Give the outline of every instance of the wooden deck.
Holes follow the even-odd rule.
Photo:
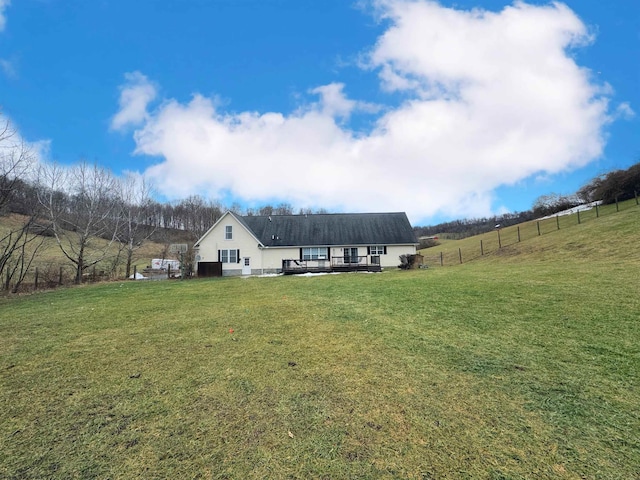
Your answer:
[[[380,264],[369,262],[368,257],[352,257],[347,261],[342,257],[336,257],[330,260],[303,260],[291,259],[283,260],[282,265],[282,272],[285,274],[324,273],[345,272],[379,272],[382,270]]]

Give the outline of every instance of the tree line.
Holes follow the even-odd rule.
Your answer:
[[[587,202],[600,200],[605,204],[611,204],[620,201],[636,198],[640,192],[640,161],[625,170],[616,170],[596,177],[581,188],[577,193],[578,197]]]

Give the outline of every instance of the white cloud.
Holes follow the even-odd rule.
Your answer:
[[[21,178],[32,181],[36,180],[37,170],[38,166],[49,158],[51,140],[41,140],[33,142],[29,142],[22,136],[9,117],[0,112],[0,171],[8,172]]]
[[[149,103],[155,99],[157,94],[156,87],[150,82],[146,76],[137,71],[125,74],[126,84],[120,87],[119,109],[118,113],[112,118],[111,125],[111,130],[123,130],[129,127],[134,127],[139,125],[149,118],[147,107]]]
[[[16,69],[13,64],[13,63],[8,60],[0,58],[0,68],[6,77],[11,78],[17,78],[17,73]]]
[[[310,89],[310,93],[319,95],[321,99],[319,106],[322,113],[328,116],[338,118],[348,119],[351,114],[356,111],[360,111],[370,113],[375,113],[379,111],[380,107],[370,103],[352,100],[347,98],[343,92],[344,84],[340,83],[334,83]]]
[[[619,117],[624,119],[629,120],[635,117],[635,112],[631,107],[629,103],[625,102],[622,103],[617,106],[616,111],[616,117]]]
[[[11,4],[10,0],[0,0],[0,31],[3,31],[6,25],[6,20],[5,9]]]
[[[563,3],[540,7],[517,2],[499,12],[454,10],[429,1],[389,0],[376,4],[390,25],[368,54],[367,67],[379,73],[382,89],[403,91],[407,100],[381,113],[370,133],[356,135],[345,122],[355,110],[376,111],[376,107],[348,98],[339,82],[310,90],[321,99],[292,113],[259,112],[226,113],[218,110],[213,100],[196,94],[186,105],[171,99],[149,115],[145,105],[155,97],[155,90],[141,73],[122,91],[120,112],[114,119],[114,127],[144,122],[135,133],[136,153],[157,156],[162,160],[146,172],[167,195],[178,197],[201,191],[215,197],[227,192],[251,202],[277,198],[302,206],[313,206],[352,211],[407,211],[414,222],[440,212],[452,216],[481,216],[490,214],[494,188],[538,174],[551,174],[583,166],[601,155],[604,142],[603,128],[611,121],[606,90],[586,70],[577,65],[568,50],[594,41],[582,21]]]

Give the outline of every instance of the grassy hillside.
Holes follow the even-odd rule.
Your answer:
[[[44,241],[31,268],[28,283],[33,277],[33,273],[36,267],[40,270],[40,280],[49,273],[57,280],[59,268],[63,267],[65,275],[66,283],[71,283],[75,274],[74,266],[62,253],[53,237],[39,237]],[[151,259],[160,257],[166,245],[158,241],[147,240],[135,251],[134,264],[141,270],[151,263]],[[21,228],[25,220],[21,215],[13,214],[0,217],[0,238],[4,237],[9,231]],[[96,269],[110,271],[113,259],[118,252],[115,243],[109,250],[110,254],[106,259],[96,265]],[[94,238],[90,243],[90,251],[102,251],[108,242],[100,238]],[[170,237],[177,237],[179,241],[183,241],[175,231],[169,231],[165,236]],[[122,259],[119,271],[120,275],[124,275],[124,259]],[[160,239],[164,232],[158,232],[155,237]],[[171,243],[174,241],[167,238],[166,243]],[[40,242],[36,241],[30,247]]]
[[[637,478],[640,474],[640,324],[639,256],[636,247],[640,225],[640,209],[628,208],[621,212],[505,247],[498,252],[452,268],[310,277],[233,278],[167,282],[121,282],[0,299],[0,478],[455,478],[520,479]]]
[[[451,266],[460,265],[460,255],[463,263],[474,261],[502,262],[512,260],[518,262],[530,262],[560,261],[563,257],[568,256],[567,260],[591,262],[609,259],[613,260],[631,257],[637,262],[639,251],[633,246],[638,242],[633,238],[640,231],[640,209],[633,200],[620,203],[618,212],[615,204],[598,207],[598,212],[594,209],[576,214],[554,217],[538,221],[528,222],[480,235],[459,240],[440,239],[441,245],[422,250],[426,263],[435,268],[441,265]]]

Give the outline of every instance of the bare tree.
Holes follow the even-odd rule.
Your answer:
[[[282,202],[274,209],[273,214],[278,215],[293,215],[294,210],[292,205],[286,202]]]
[[[219,201],[215,200],[209,200],[208,204],[208,208],[206,220],[206,227],[205,231],[221,218],[225,211],[224,207]]]
[[[34,167],[35,157],[29,147],[24,140],[19,137],[8,121],[4,121],[3,125],[0,126],[0,213],[6,213],[6,208],[15,196],[20,186]]]
[[[3,279],[3,285],[5,290],[11,289],[12,293],[16,293],[24,281],[29,270],[37,256],[44,242],[44,237],[31,233],[30,229],[34,223],[34,217],[29,217],[22,227],[10,231],[0,239],[0,273]]]
[[[0,215],[8,215],[11,211],[11,206],[19,199],[22,209],[27,215],[23,215],[17,225],[4,231],[0,238],[0,274],[4,288],[8,290],[13,283],[13,293],[18,290],[43,243],[44,238],[34,233],[34,225],[38,216],[38,210],[33,203],[27,204],[29,200],[24,191],[29,187],[26,180],[33,170],[36,159],[31,149],[10,125],[7,120],[0,128]]]
[[[208,227],[207,205],[204,199],[197,195],[192,195],[187,198],[182,200],[174,206],[176,215],[179,219],[179,229],[185,230],[194,234],[195,238],[199,237],[205,232]]]
[[[119,216],[121,221],[118,236],[121,248],[119,249],[118,256],[124,250],[126,277],[130,277],[132,264],[135,258],[135,252],[154,234],[156,227],[149,220],[152,214],[152,208],[154,204],[151,197],[152,193],[151,184],[143,177],[133,174],[129,174],[118,181],[120,205]]]
[[[274,213],[274,208],[272,205],[268,204],[263,206],[258,210],[260,216],[266,216],[273,215]]]
[[[66,169],[56,164],[44,166],[40,169],[40,182],[39,199],[47,214],[57,243],[63,254],[76,268],[75,283],[81,283],[84,271],[109,257],[111,247],[117,237],[119,219],[117,210],[118,198],[114,176],[109,171],[95,164],[91,165],[84,161],[70,168]]]
[[[232,203],[232,205],[227,209],[237,215],[243,215],[243,210],[244,210],[242,206],[239,202],[236,201]]]

